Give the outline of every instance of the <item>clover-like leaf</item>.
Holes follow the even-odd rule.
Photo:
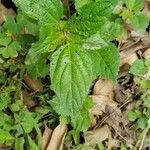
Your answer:
[[[1,47],[0,50],[0,55],[1,53],[3,57],[6,58],[13,57],[17,57],[18,55],[18,51],[22,50],[21,49],[21,48],[20,44],[16,41],[11,42],[8,46],[4,47]]]

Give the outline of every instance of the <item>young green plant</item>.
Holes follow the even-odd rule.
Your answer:
[[[20,0],[13,0],[17,6],[24,14],[26,16],[30,17],[30,20],[35,21],[40,26],[39,33],[39,41],[32,45],[31,49],[30,49],[26,58],[26,66],[29,73],[34,77],[44,77],[49,74],[51,81],[51,88],[56,94],[51,103],[54,110],[63,117],[67,119],[74,129],[74,136],[77,137],[80,131],[86,131],[90,125],[91,117],[88,109],[94,105],[88,96],[89,92],[94,80],[98,77],[108,78],[116,82],[117,73],[119,69],[120,58],[118,50],[113,41],[121,35],[122,35],[123,25],[123,21],[120,16],[112,13],[118,4],[118,0],[83,0],[85,1],[75,0],[74,3],[76,10],[71,16],[64,14],[64,6],[61,0],[26,0],[28,1]],[[67,20],[65,16],[70,16]]]

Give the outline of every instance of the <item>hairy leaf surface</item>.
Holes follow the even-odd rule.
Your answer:
[[[41,28],[40,33],[40,38],[38,42],[32,45],[26,58],[26,63],[25,61],[27,68],[28,72],[34,77],[45,77],[43,76],[47,75],[48,71],[49,70],[47,64],[46,66],[46,61],[51,52],[52,52],[57,48],[64,42],[65,38],[64,38],[62,33],[61,30],[57,29],[59,28],[58,25],[55,25],[55,27],[51,26],[45,26]]]
[[[85,5],[91,2],[91,0],[75,0],[75,6],[78,11],[81,9],[79,8],[81,8]]]
[[[60,19],[63,15],[63,8],[62,4],[60,0],[13,0],[18,7],[26,14],[30,17],[35,18],[33,19],[41,20],[39,21],[43,24],[48,23],[55,23],[60,20]]]
[[[91,57],[93,61],[94,72],[96,76],[98,76],[114,80],[115,82],[119,68],[120,61],[119,58],[119,52],[118,50],[114,45],[110,44],[109,46],[98,50],[93,51],[89,51]]]
[[[89,18],[96,19],[92,16],[105,16],[109,17],[111,15],[114,8],[114,0],[113,1],[109,0],[97,0],[96,2],[92,1],[89,3],[88,3],[81,8],[80,11],[80,15],[84,17],[84,18],[91,19]]]
[[[50,72],[52,83],[52,87],[54,91],[55,91],[57,96],[53,105],[55,110],[63,116],[71,116],[72,121],[76,116],[81,108],[88,94],[90,86],[91,86],[93,74],[92,71],[92,65],[91,60],[87,52],[83,50],[81,46],[76,44],[69,44],[63,47],[53,54],[52,59]]]

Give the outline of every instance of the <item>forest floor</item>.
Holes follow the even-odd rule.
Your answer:
[[[71,126],[68,127],[59,125],[59,117],[52,109],[50,105],[47,101],[53,95],[53,91],[49,90],[49,78],[47,77],[43,79],[35,80],[30,75],[25,73],[24,60],[26,52],[19,53],[17,57],[8,59],[4,61],[0,54],[0,132],[0,150],[6,150],[13,149],[14,146],[14,138],[20,137],[15,141],[15,146],[20,150],[25,141],[22,135],[28,139],[28,143],[33,146],[33,149],[36,149],[35,140],[39,142],[43,139],[43,150],[50,145],[54,146],[56,148],[48,150],[62,149],[62,147],[67,150],[71,149],[74,150],[96,150],[94,149],[105,150],[119,149],[123,150],[128,149],[146,150],[150,149],[150,27],[142,34],[135,31],[130,27],[123,38],[118,41],[118,47],[120,51],[121,63],[120,69],[118,75],[117,83],[113,83],[112,81],[104,79],[98,79],[91,90],[90,96],[96,104],[91,110],[92,118],[91,128],[80,136],[80,145],[75,146],[71,134]],[[0,4],[0,25],[1,23],[0,32],[6,17],[11,16],[16,16],[15,12],[11,7]],[[150,15],[150,1],[147,1],[144,10],[146,13]],[[13,133],[11,128],[10,133],[13,134],[15,133],[15,137],[3,131],[3,129],[9,130],[13,125]],[[24,127],[24,132],[17,123],[21,122]],[[35,37],[33,36],[26,39],[33,38],[33,42]],[[11,117],[15,118],[15,124]],[[11,22],[8,26],[12,26]],[[14,48],[17,48],[17,43]]]

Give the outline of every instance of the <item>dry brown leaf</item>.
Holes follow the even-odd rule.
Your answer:
[[[150,0],[146,0],[145,2],[145,6],[143,10],[143,11],[150,19]]]
[[[134,45],[120,52],[121,59],[126,59],[124,58],[128,57],[137,51],[141,49],[146,48],[141,44],[143,43],[139,42]]]
[[[113,90],[113,82],[110,80],[103,79],[99,79],[96,83],[93,90],[93,95],[90,97],[92,98],[94,103],[95,103],[95,106],[91,109],[91,113],[94,115],[102,115],[105,111],[105,109],[106,105],[110,105],[114,103],[113,99],[114,95]]]
[[[121,111],[118,107],[112,107],[108,106],[107,105],[106,110],[109,115],[110,116],[106,117],[104,122],[106,123],[114,129],[119,136],[121,136],[121,138],[126,139],[124,140],[130,139],[130,133],[128,128],[126,127],[125,127],[127,123],[125,117],[124,119]]]
[[[52,134],[52,135],[51,139],[47,148],[47,150],[62,150],[64,139],[65,136],[67,131],[67,125],[62,123],[60,123],[54,130]]]
[[[51,138],[52,133],[52,129],[48,128],[46,124],[45,126],[45,128],[42,138],[42,142],[43,140],[42,145],[42,150],[46,150],[47,147]]]
[[[85,132],[84,135],[85,142],[91,144],[89,145],[94,145],[101,142],[105,140],[109,137],[110,131],[110,130],[107,125],[104,125],[103,127],[90,131]]]
[[[123,89],[125,88],[120,85],[116,85],[114,88],[115,100],[116,101],[120,104],[123,104],[129,100],[131,101],[132,99],[132,95],[130,91]]]
[[[91,97],[93,101],[95,104],[95,106],[91,109],[91,113],[94,115],[101,115],[105,112],[105,108],[107,103],[108,100],[109,102],[109,98],[105,96],[99,95],[92,95]]]
[[[100,79],[101,80],[98,80],[94,87],[93,94],[95,94],[91,96],[93,100],[96,104],[94,108],[91,109],[91,113],[94,115],[103,115],[101,114],[105,113],[106,117],[101,120],[100,125],[100,126],[104,123],[106,123],[114,129],[117,133],[123,137],[124,136],[128,137],[127,136],[129,132],[128,133],[128,129],[125,128],[126,123],[127,124],[125,119],[124,119],[121,111],[119,107],[118,109],[118,105],[114,100],[114,89],[115,89],[113,84],[112,81],[108,80],[104,80]]]
[[[30,108],[29,109],[36,106],[37,104],[35,100],[34,102],[34,100],[30,98],[30,94],[26,91],[22,91],[22,97],[23,103],[28,107],[26,108]]]
[[[133,54],[126,56],[128,57],[122,57],[121,61],[121,65],[127,64],[132,65],[134,61],[135,62],[138,58],[136,53],[131,53]]]
[[[26,74],[24,77],[24,80],[27,85],[33,90],[36,92],[44,90],[43,89],[43,85],[40,80],[36,80],[31,78],[30,76]]]
[[[5,7],[0,3],[0,25],[5,21],[7,16],[11,16],[15,15],[15,11],[14,13],[13,9],[9,8],[11,9],[8,9]]]
[[[95,106],[91,109],[91,113],[94,115],[101,115],[106,112],[106,106],[115,107],[117,107],[117,103],[108,97],[106,96],[99,95],[95,96],[97,95],[92,95],[91,97],[92,99],[95,104]]]
[[[110,139],[108,143],[109,144],[108,147],[109,147],[108,150],[112,150],[114,148],[120,148],[120,142],[122,141],[115,139]]]
[[[111,98],[113,97],[113,82],[110,80],[103,79],[99,79],[95,84],[93,91],[93,95],[100,95],[107,96]]]
[[[118,78],[127,76],[129,74],[130,66],[129,64],[125,64],[121,66],[119,71]]]

